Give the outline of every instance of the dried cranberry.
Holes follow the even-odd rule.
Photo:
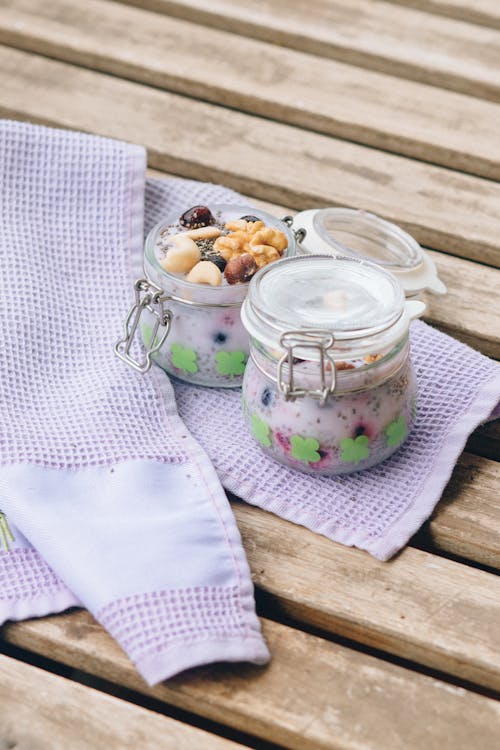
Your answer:
[[[241,220],[244,220],[248,222],[256,222],[261,221],[258,217],[251,215],[246,215],[242,217],[241,216]]]
[[[216,220],[207,206],[199,205],[191,208],[184,212],[179,219],[179,223],[186,228],[193,229],[215,224]]]

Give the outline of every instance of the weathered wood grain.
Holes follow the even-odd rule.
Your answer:
[[[2,631],[6,640],[22,647],[195,713],[296,750],[324,749],[341,750],[400,750],[403,746],[417,750],[469,750],[473,747],[495,747],[500,739],[500,704],[492,700],[270,621],[264,621],[264,630],[273,658],[268,668],[258,668],[247,665],[220,665],[191,671],[149,690],[121,650],[85,611],[70,614],[9,625]]]
[[[232,31],[315,54],[333,58],[366,68],[498,101],[500,93],[500,36],[498,31],[376,0],[308,0],[291,3],[286,0],[275,0],[271,3],[260,0],[213,0],[208,4],[202,0],[125,0],[129,3],[206,25]]]
[[[500,5],[497,0],[462,0],[389,0],[390,2],[395,3],[418,10],[441,15],[459,20],[482,25],[491,28],[500,29]]]
[[[431,546],[436,549],[478,562],[493,568],[500,568],[500,462],[465,453],[461,457],[455,469],[452,477],[426,529]]]
[[[499,299],[500,281],[500,270],[440,253],[430,252],[431,257],[435,260],[439,274],[446,285],[448,290],[447,294],[442,296],[426,294],[427,307],[425,319],[445,332],[493,358],[500,359],[500,330],[498,306],[494,301]]]
[[[4,0],[0,9],[0,42],[202,99],[226,105],[295,125],[490,178],[500,178],[500,142],[497,125],[500,120],[500,105],[366,70],[237,35],[103,0],[89,0],[83,5],[77,5],[71,0],[54,0],[50,3],[41,3],[37,0]]]
[[[362,206],[400,224],[425,245],[454,254],[471,257],[496,266],[500,265],[500,185],[486,180],[404,158],[190,99],[2,46],[0,53],[0,111],[3,115],[79,129],[146,144],[151,166],[196,178],[222,182],[243,192],[297,208],[325,205]]]
[[[235,502],[234,509],[256,585],[272,596],[281,609],[300,623],[306,623],[493,689],[500,689],[500,577],[414,548],[407,548],[390,562],[381,563],[358,550],[339,545],[263,511]]]
[[[5,750],[94,750],[98,749],[121,750],[126,748],[146,750],[191,750],[196,747],[211,750],[237,750],[243,746],[200,730],[51,673],[0,654],[0,749]]]

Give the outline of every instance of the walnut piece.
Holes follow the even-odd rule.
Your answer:
[[[283,232],[271,227],[265,226],[255,233],[250,241],[250,246],[267,245],[273,247],[282,255],[287,246],[287,239]]]
[[[250,252],[253,256],[258,267],[260,268],[280,258],[281,256],[277,249],[269,245],[250,245]]]
[[[222,256],[226,261],[230,261],[234,257],[236,257],[248,251],[249,245],[246,233],[239,231],[232,232],[234,233],[217,238],[214,244],[214,250]]]
[[[280,258],[287,246],[287,239],[283,232],[267,226],[261,221],[250,222],[241,219],[231,222],[227,222],[225,226],[231,232],[227,235],[218,237],[214,244],[214,249],[228,262],[232,259],[245,254],[250,254],[254,256],[257,267],[260,268]]]
[[[226,229],[233,232],[238,231],[243,231],[251,235],[255,234],[259,230],[265,227],[264,222],[260,221],[251,222],[244,219],[239,219],[234,221],[228,222],[225,225]]]

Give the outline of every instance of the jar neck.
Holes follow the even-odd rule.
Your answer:
[[[361,359],[340,359],[332,355],[332,360],[335,365],[335,387],[331,395],[335,396],[369,389],[381,385],[395,375],[407,361],[409,354],[409,336],[407,334],[386,352],[374,352]],[[251,337],[250,346],[250,355],[255,365],[268,381],[278,384],[278,368],[283,352],[271,351],[255,339]],[[296,360],[292,360],[293,380],[297,388],[307,390],[317,390],[321,388],[322,383],[320,362],[311,360]],[[290,382],[290,367],[287,361],[282,367],[282,380]],[[325,359],[325,378],[331,380],[331,365],[329,359]]]
[[[144,263],[144,272],[147,278],[164,291],[165,295],[176,302],[202,307],[240,307],[248,291],[248,284],[226,285],[215,287],[187,282],[182,278],[169,273],[150,263],[145,256]]]

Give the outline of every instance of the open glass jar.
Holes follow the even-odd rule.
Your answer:
[[[251,281],[249,293],[242,307],[242,320],[250,336],[250,354],[243,385],[244,414],[253,437],[271,457],[294,468],[314,474],[345,474],[373,466],[390,456],[404,441],[412,427],[416,411],[417,388],[410,358],[409,322],[423,313],[425,305],[417,300],[406,300],[401,286],[393,275],[373,263],[347,258],[312,255],[281,260],[259,271]]]
[[[115,354],[140,372],[146,372],[154,361],[170,374],[191,383],[214,387],[240,387],[249,353],[248,335],[241,321],[240,310],[250,283],[222,283],[216,286],[188,281],[186,276],[166,270],[162,264],[162,256],[169,234],[178,236],[182,230],[176,213],[153,227],[146,240],[144,251],[144,277],[135,283],[135,301],[126,320],[124,336],[115,344]],[[288,243],[283,256],[295,255],[295,235],[288,225],[265,211],[239,205],[212,204],[211,208],[220,227],[249,215],[264,222],[265,226],[280,230],[285,236]],[[133,342],[137,331],[142,337],[146,352],[138,354]]]

